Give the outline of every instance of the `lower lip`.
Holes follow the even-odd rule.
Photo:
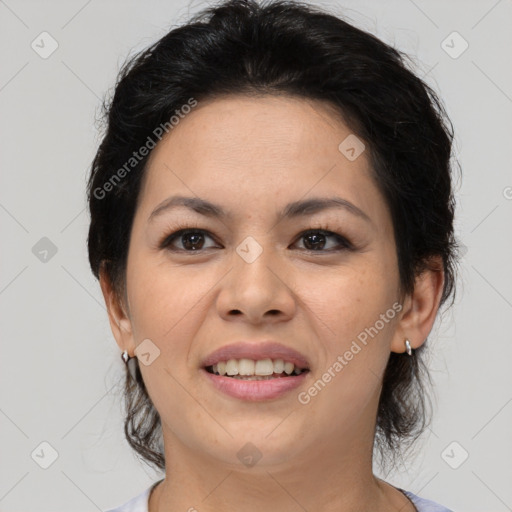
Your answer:
[[[203,368],[201,371],[218,390],[232,397],[249,401],[263,401],[278,398],[284,395],[289,391],[296,388],[302,384],[309,372],[304,372],[300,374],[286,377],[277,377],[272,379],[256,381],[255,380],[249,381],[213,374]]]

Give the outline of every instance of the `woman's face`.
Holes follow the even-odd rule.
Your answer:
[[[391,218],[384,200],[370,177],[369,156],[350,131],[323,102],[287,97],[258,97],[233,96],[200,103],[152,151],[133,224],[127,264],[127,315],[119,343],[133,355],[135,348],[145,340],[138,360],[149,394],[161,417],[167,455],[178,453],[240,467],[252,456],[259,467],[294,465],[302,460],[310,462],[361,448],[358,439],[372,439],[381,379],[390,351],[403,352],[404,333],[400,329],[400,304],[397,259]],[[301,353],[311,370],[297,379],[296,387],[276,396],[238,397],[219,390],[203,367],[204,360],[215,350],[241,340],[256,344],[271,340]],[[197,211],[184,205],[160,208],[174,195],[211,202],[226,215],[217,216],[205,209]],[[296,209],[294,215],[281,215],[289,205],[312,200],[339,199],[354,206]],[[168,239],[171,234],[186,227],[201,231]],[[245,391],[262,384],[254,381],[243,381]],[[242,381],[227,376],[229,390]],[[327,230],[323,232],[303,233],[308,230]]]

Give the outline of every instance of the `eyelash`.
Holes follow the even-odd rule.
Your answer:
[[[190,250],[182,249],[170,248],[171,243],[176,239],[186,234],[190,234],[194,233],[205,234],[213,240],[214,238],[208,230],[202,229],[199,226],[192,223],[184,225],[175,226],[172,233],[163,237],[158,244],[159,249],[166,249],[172,252],[177,252],[195,254],[200,253],[207,249]],[[318,250],[308,249],[301,249],[301,251],[309,253],[330,253],[344,251],[352,251],[355,249],[352,243],[345,237],[329,229],[328,225],[322,225],[321,227],[315,228],[311,228],[300,233],[297,238],[297,242],[306,235],[319,233],[327,237],[334,237],[341,246],[339,249]]]

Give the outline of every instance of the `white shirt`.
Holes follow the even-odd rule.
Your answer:
[[[148,506],[150,491],[161,481],[158,481],[136,496],[117,508],[108,510],[105,512],[148,512]],[[408,491],[396,488],[403,493],[412,501],[418,512],[454,512],[435,502],[420,497]]]

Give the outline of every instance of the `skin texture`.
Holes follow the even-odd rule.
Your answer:
[[[404,352],[406,337],[415,349],[427,338],[436,316],[443,284],[443,273],[428,271],[418,277],[414,295],[400,297],[396,249],[389,210],[370,176],[367,152],[350,162],[337,147],[352,132],[326,103],[286,96],[229,96],[199,103],[152,151],[132,228],[127,265],[125,299],[118,299],[104,273],[100,280],[113,332],[119,347],[133,356],[137,345],[149,337],[161,353],[149,366],[140,365],[146,387],[162,419],[166,462],[166,478],[151,495],[149,512],[197,510],[203,512],[236,510],[242,502],[245,512],[266,510],[295,511],[414,511],[414,505],[401,493],[372,474],[372,448],[381,380],[390,352]],[[274,339],[303,353],[312,367],[304,385],[280,398],[263,402],[247,402],[220,394],[200,373],[201,362],[210,352],[233,341]],[[308,389],[351,345],[358,335],[377,321],[396,302],[403,307],[306,406],[297,401],[297,392]],[[371,223],[342,209],[331,209],[300,218],[278,221],[277,213],[291,201],[334,196],[346,199],[365,212]],[[218,204],[232,215],[231,219],[210,219],[184,207],[167,211],[148,222],[150,214],[164,199],[176,194],[202,198]],[[349,239],[355,250],[341,250],[335,237],[326,237],[324,249],[306,252],[313,244],[300,233],[309,229],[326,229]],[[185,249],[188,239],[178,236],[172,245],[181,252],[159,247],[159,241],[184,226],[206,230],[195,251]],[[253,263],[247,263],[235,250],[248,235],[254,238],[264,251]],[[249,441],[263,456],[252,468],[242,465],[236,454]]]

